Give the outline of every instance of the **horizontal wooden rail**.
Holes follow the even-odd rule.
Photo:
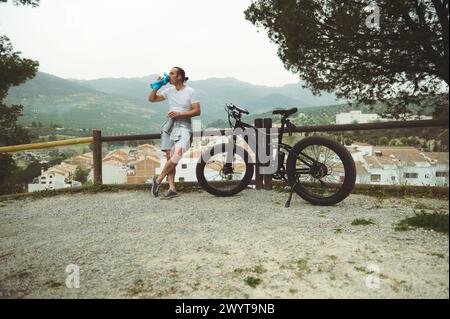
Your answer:
[[[296,133],[311,132],[347,131],[362,130],[387,129],[409,128],[430,127],[449,127],[449,120],[445,118],[444,119],[434,120],[397,121],[359,124],[329,125],[307,126],[300,126],[292,131]],[[79,138],[48,142],[0,147],[0,153],[4,153],[54,147],[93,142],[93,137],[86,137],[84,138]],[[131,141],[160,139],[160,133],[154,133],[150,134],[133,135],[117,136],[102,136],[100,141],[105,142]],[[222,135],[231,133],[231,129],[222,129],[216,130],[201,131],[202,135],[206,134],[209,135],[221,133]],[[286,128],[282,133],[287,133],[289,132]],[[198,132],[194,132],[194,134],[198,134]]]
[[[373,123],[355,124],[341,124],[310,126],[298,126],[293,132],[299,133],[306,132],[316,132],[339,131],[367,130],[380,129],[412,128],[427,127],[449,127],[449,119],[440,119],[438,120],[425,120],[403,121],[397,121]],[[119,136],[102,136],[102,142],[135,141],[142,140],[160,139],[160,133],[154,133],[152,134],[131,135]],[[228,135],[232,134],[232,129],[218,129],[214,130],[201,131],[201,135],[219,135],[219,131],[221,135]],[[286,128],[283,132],[284,134],[289,132]],[[200,132],[194,132],[194,136],[198,135]]]
[[[160,139],[160,133],[157,134],[155,133],[151,134],[146,134],[134,135],[114,136],[101,136],[101,141],[104,142],[110,142],[129,141],[150,140],[156,139]]]
[[[4,153],[22,151],[47,148],[62,146],[78,144],[87,143],[93,142],[93,137],[85,137],[83,138],[69,139],[57,141],[45,142],[40,143],[26,144],[10,146],[6,146],[0,147],[0,153]]]
[[[340,131],[369,130],[382,129],[414,128],[425,127],[449,127],[449,120],[445,118],[444,119],[434,120],[425,120],[403,121],[378,122],[376,123],[350,124],[325,125],[313,126],[305,126],[297,127],[293,132],[301,133],[304,132],[317,132]],[[286,129],[282,132],[287,134],[288,130]]]
[[[128,135],[120,136],[102,136],[101,139],[102,142],[109,142],[130,141],[149,140],[156,139],[160,139],[161,135],[160,133],[153,133],[151,134]],[[230,129],[216,129],[218,130],[213,130],[201,131],[202,136],[203,135],[219,135],[219,131],[221,135],[228,135],[232,134],[232,130]],[[195,131],[194,136],[199,132]]]

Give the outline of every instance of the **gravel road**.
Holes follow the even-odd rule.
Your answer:
[[[151,197],[146,191],[125,191],[91,194],[62,195],[34,200],[28,199],[0,203],[0,298],[449,298],[449,235],[426,230],[396,231],[394,225],[406,217],[412,216],[419,206],[430,212],[436,210],[448,213],[448,202],[433,199],[397,198],[382,199],[360,195],[351,195],[347,200],[333,207],[319,207],[311,205],[295,197],[290,208],[283,208],[287,193],[248,189],[233,197],[220,199],[204,192],[190,192],[166,201]],[[350,223],[357,218],[373,219],[374,224],[354,226]],[[79,288],[73,287],[75,270],[79,269]],[[77,266],[66,270],[67,265]]]

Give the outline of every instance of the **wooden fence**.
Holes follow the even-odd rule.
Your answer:
[[[93,137],[80,138],[49,142],[0,147],[0,153],[4,153],[38,149],[62,146],[93,142],[93,157],[94,183],[98,184],[102,184],[102,142],[132,141],[160,139],[160,133],[119,136],[102,136],[101,130],[93,130]],[[295,128],[292,132],[298,133],[315,132],[328,132],[347,131],[370,130],[409,128],[434,127],[449,127],[449,122],[448,118],[432,120],[397,121],[361,124],[330,125],[312,126],[304,126]],[[272,189],[272,174],[263,175],[259,173],[260,163],[257,156],[255,166],[255,181],[256,189]],[[259,129],[264,129],[267,135],[272,127],[272,119],[266,118],[264,119],[254,119],[254,126]],[[269,147],[270,140],[266,138],[266,143],[265,148]],[[201,134],[206,134],[218,131],[202,131]],[[228,130],[219,130],[223,136]],[[286,128],[282,133],[288,133]],[[254,152],[258,155],[258,149]]]

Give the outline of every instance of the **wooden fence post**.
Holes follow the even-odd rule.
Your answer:
[[[270,154],[270,151],[272,139],[271,133],[270,131],[272,127],[272,119],[270,118],[264,118],[263,123],[264,131],[266,135],[265,146],[266,154]],[[272,174],[264,174],[263,177],[264,185],[264,189],[267,190],[271,190],[272,188]],[[269,161],[268,165],[271,162]]]
[[[259,144],[260,142],[258,137],[259,133],[259,129],[263,127],[263,119],[254,119],[254,125],[257,129],[256,133],[255,131],[256,137],[255,160],[255,187],[258,191],[258,189],[263,189],[263,176],[259,173],[260,167],[260,162],[258,154],[260,145]]]
[[[102,183],[102,142],[101,131],[99,130],[93,130],[93,158],[94,180],[94,184],[98,184],[101,185]]]

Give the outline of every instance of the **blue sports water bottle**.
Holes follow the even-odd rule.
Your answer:
[[[164,85],[165,85],[170,82],[170,78],[168,74],[166,73],[164,73],[164,77],[161,79],[155,82],[150,85],[152,89],[159,89]]]

